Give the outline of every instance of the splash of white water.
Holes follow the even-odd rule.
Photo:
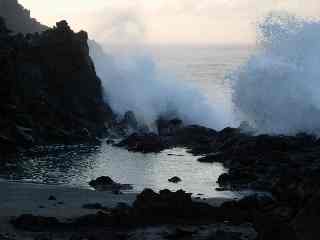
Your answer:
[[[235,108],[240,115],[240,118],[249,122],[257,129],[261,132],[267,133],[284,134],[295,134],[299,132],[319,133],[320,125],[320,22],[304,20],[285,14],[270,14],[260,26],[260,31],[259,48],[249,61],[232,75],[233,83],[233,100]]]

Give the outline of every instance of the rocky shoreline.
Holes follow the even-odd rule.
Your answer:
[[[7,160],[8,156],[37,145],[54,144],[71,144],[81,142],[99,141],[114,131],[125,136],[125,129],[130,128],[139,131],[127,137],[115,145],[135,152],[148,153],[157,153],[169,148],[178,147],[188,148],[191,153],[198,157],[200,162],[211,163],[220,162],[230,171],[219,177],[220,190],[256,190],[268,192],[270,196],[251,195],[238,201],[228,201],[217,207],[205,203],[193,201],[190,195],[181,190],[176,192],[166,190],[156,193],[150,189],[145,190],[134,198],[114,193],[71,191],[70,206],[60,209],[65,218],[60,220],[56,215],[58,206],[66,204],[54,196],[49,195],[50,187],[43,193],[53,206],[47,207],[40,204],[35,207],[25,206],[35,204],[40,200],[30,197],[34,193],[43,196],[33,188],[27,188],[27,193],[22,186],[2,186],[3,206],[0,213],[0,240],[31,239],[43,240],[58,239],[161,239],[274,240],[278,239],[303,240],[316,240],[320,238],[317,226],[320,216],[320,141],[317,137],[302,133],[295,136],[279,136],[259,135],[244,128],[228,128],[218,131],[199,126],[186,126],[178,119],[167,120],[160,118],[157,122],[157,133],[151,133],[137,122],[131,112],[127,113],[122,120],[118,120],[104,99],[104,93],[93,63],[89,55],[88,36],[86,32],[75,33],[65,21],[58,22],[54,28],[48,28],[30,18],[30,13],[21,7],[16,0],[1,0],[0,5],[19,10],[26,20],[19,22],[19,27],[29,33],[22,35],[9,13],[5,19],[0,18],[0,78],[2,82],[0,108],[0,164]],[[113,202],[106,205],[90,202],[97,198]],[[18,189],[26,199],[6,199],[6,195],[18,197]],[[60,189],[56,193],[69,196],[70,190]],[[30,207],[30,213],[20,212],[17,209]],[[79,197],[87,208],[71,205],[80,202]],[[111,186],[122,187],[117,182],[111,182]],[[5,20],[15,29],[8,29]],[[23,26],[27,22],[31,30]],[[179,181],[178,176],[171,181]],[[91,186],[99,186],[96,181]],[[7,235],[5,229],[11,229]]]
[[[259,135],[245,132],[241,129],[229,128],[224,129],[220,132],[198,126],[181,126],[172,130],[172,122],[168,121],[167,126],[169,130],[164,134],[139,134],[131,135],[117,146],[126,147],[129,151],[152,152],[157,152],[164,149],[178,146],[188,148],[190,152],[199,157],[198,161],[208,163],[220,162],[230,171],[219,177],[218,182],[220,186],[219,190],[256,190],[268,192],[273,196],[269,199],[252,196],[244,199],[241,204],[231,203],[235,210],[239,207],[252,217],[251,222],[262,221],[265,228],[273,222],[290,228],[290,234],[296,238],[283,237],[282,239],[314,239],[305,237],[298,229],[310,226],[312,218],[308,218],[309,211],[317,211],[318,207],[316,201],[319,197],[320,149],[320,142],[317,137],[305,134],[298,134],[294,136],[281,136]],[[316,228],[307,230],[318,236]],[[256,214],[263,216],[257,220]],[[302,222],[300,217],[305,216]],[[317,219],[320,215],[315,214]]]
[[[207,163],[214,162],[223,163],[230,171],[226,174],[221,175],[218,181],[221,187],[219,190],[246,190],[250,189],[268,192],[271,195],[260,195],[254,194],[239,200],[232,200],[226,201],[219,206],[213,206],[206,203],[194,201],[190,195],[181,190],[176,192],[165,190],[156,193],[148,188],[141,193],[129,204],[120,204],[110,207],[108,205],[88,203],[85,207],[94,211],[90,214],[72,218],[67,221],[58,219],[53,216],[28,214],[16,215],[11,222],[17,231],[30,232],[37,236],[50,236],[54,233],[65,234],[63,239],[84,238],[101,239],[101,233],[109,239],[230,239],[238,240],[243,239],[267,240],[272,239],[291,239],[302,240],[317,239],[319,235],[316,223],[319,218],[319,165],[319,142],[317,138],[310,135],[300,134],[296,136],[273,136],[248,134],[239,129],[227,128],[219,132],[199,126],[180,126],[163,134],[145,133],[135,133],[116,145],[124,147],[131,151],[150,152],[158,152],[164,149],[180,146],[188,148],[190,152],[199,156],[199,161]],[[107,176],[90,182],[93,186],[104,184],[120,186]],[[111,194],[121,196],[117,190]],[[56,239],[56,236],[48,239]]]

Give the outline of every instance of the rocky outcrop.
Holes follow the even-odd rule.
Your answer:
[[[17,0],[0,0],[0,16],[4,18],[9,28],[10,29],[16,33],[28,33],[41,32],[48,29],[48,27],[43,25],[36,20],[36,19],[31,17],[30,11],[26,9],[20,4],[19,4]]]
[[[227,213],[234,212],[237,218],[243,216],[243,209],[246,217],[252,222],[256,223],[261,233],[261,239],[278,239],[285,236],[295,240],[298,234],[300,239],[309,239],[313,236],[320,236],[315,233],[317,229],[312,222],[316,222],[319,206],[317,202],[319,198],[320,168],[320,141],[315,136],[303,134],[292,136],[250,135],[236,128],[226,128],[219,132],[198,126],[182,126],[173,133],[161,135],[156,135],[152,137],[163,144],[163,148],[169,148],[179,146],[189,148],[189,151],[196,155],[200,155],[199,161],[207,163],[219,162],[230,170],[219,177],[218,182],[222,188],[219,190],[256,190],[266,192],[273,196],[273,202],[264,202],[260,200],[245,199],[233,208],[226,208]],[[147,138],[141,135],[137,138],[128,138],[131,147],[138,143],[139,148],[134,150],[144,149],[144,142],[148,143]]]
[[[121,184],[114,181],[109,177],[107,176],[101,176],[94,180],[91,180],[89,183],[90,186],[99,191],[115,191],[124,190],[128,190],[132,189],[132,186],[128,184]]]
[[[103,101],[101,81],[96,74],[94,66],[90,57],[87,43],[88,37],[86,32],[74,33],[65,21],[58,22],[56,27],[45,31],[41,34],[11,35],[5,25],[3,20],[0,20],[0,78],[2,82],[0,108],[0,144],[7,149],[31,146],[35,144],[54,143],[72,143],[82,141],[94,140],[98,136],[105,133],[105,122],[112,121],[113,115],[111,109]]]
[[[124,147],[130,151],[134,152],[151,153],[157,153],[169,147],[169,145],[161,138],[156,134],[152,133],[134,133],[119,143],[115,145],[119,147]]]

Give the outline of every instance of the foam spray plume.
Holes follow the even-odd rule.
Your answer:
[[[219,129],[223,128],[225,119],[223,106],[219,106],[211,105],[203,93],[196,87],[190,83],[176,80],[172,75],[159,71],[156,66],[151,55],[148,54],[143,50],[133,55],[117,56],[113,56],[102,52],[98,45],[91,43],[91,54],[95,62],[97,72],[101,79],[106,90],[106,99],[110,104],[114,111],[120,115],[124,115],[128,111],[133,111],[139,122],[148,126],[149,128],[154,129],[154,124],[159,117],[163,117],[168,119],[179,118],[188,124],[198,124]]]
[[[261,36],[258,49],[248,62],[233,74],[233,100],[235,108],[241,119],[250,122],[259,132],[275,134],[295,134],[301,132],[320,134],[320,86],[320,23],[316,21],[308,21],[284,14],[270,14],[259,27]]]

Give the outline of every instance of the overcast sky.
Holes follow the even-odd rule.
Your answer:
[[[306,17],[320,17],[320,0],[40,0],[19,0],[25,7],[31,10],[33,17],[50,26],[60,19],[67,19],[75,30],[83,29],[87,30],[92,38],[108,41],[144,41],[152,43],[162,43],[166,44],[175,43],[213,44],[230,43],[251,43],[255,41],[256,23],[267,14],[272,11],[284,11]]]

